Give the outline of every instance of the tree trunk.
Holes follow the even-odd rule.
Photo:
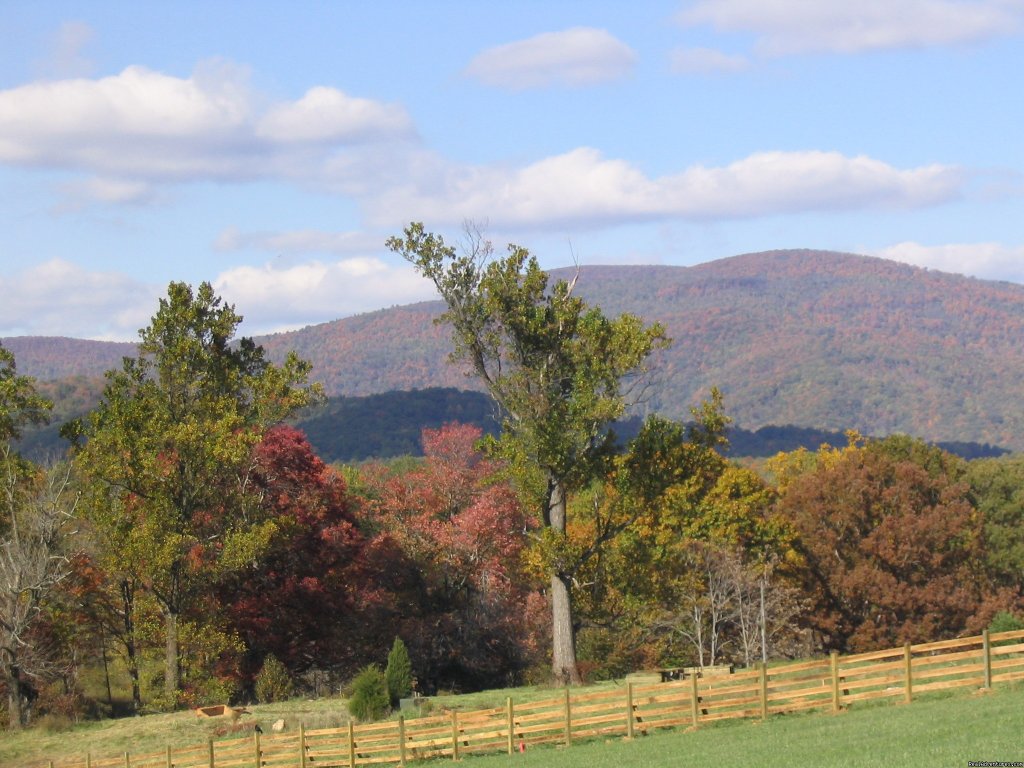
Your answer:
[[[128,579],[123,579],[120,586],[122,602],[122,622],[123,640],[127,670],[131,681],[132,691],[132,706],[134,714],[139,714],[142,707],[140,681],[134,621],[135,600],[134,602],[135,588],[133,582]]]
[[[766,618],[765,595],[767,576],[767,564],[763,568],[759,584],[760,590],[760,613],[759,617],[761,649],[762,655],[762,663],[767,664],[768,651],[766,629]]]
[[[553,674],[556,682],[561,685],[577,685],[582,683],[576,660],[572,602],[569,581],[558,574],[552,574],[551,579],[552,612],[553,624]]]
[[[106,645],[106,632],[101,626],[100,633],[101,655],[108,706],[113,710],[113,701]]]
[[[4,651],[3,656],[4,676],[8,694],[8,709],[9,721],[8,726],[9,730],[20,730],[24,724],[21,688],[21,675],[16,661],[9,652]]]
[[[172,704],[176,703],[176,698],[179,686],[179,647],[178,624],[178,613],[165,606],[164,611],[166,637],[164,693]]]
[[[138,664],[138,660],[133,647],[127,660],[128,662],[127,666],[132,688],[132,710],[135,715],[140,714],[142,706],[140,680]]]
[[[576,662],[574,621],[571,591],[571,577],[554,571],[551,575],[552,623],[553,638],[552,651],[552,668],[555,681],[562,685],[577,685],[583,683]],[[564,485],[558,479],[550,479],[549,484],[549,497],[547,523],[555,531],[564,537],[566,529],[566,502]]]

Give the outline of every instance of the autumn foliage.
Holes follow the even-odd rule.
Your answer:
[[[794,526],[800,560],[796,570],[801,587],[812,602],[804,622],[819,634],[826,648],[853,652],[945,638],[984,627],[998,607],[1013,599],[1005,590],[992,599],[992,591],[983,573],[984,531],[981,519],[971,503],[962,463],[952,456],[902,437],[864,445],[856,444],[828,455],[813,468],[792,481],[778,503],[778,512]]]
[[[266,552],[247,567],[232,574],[219,585],[220,601],[225,605],[229,624],[246,641],[252,670],[259,669],[266,657],[275,657],[295,675],[315,666],[336,666],[358,662],[361,617],[376,601],[372,590],[361,589],[370,568],[365,553],[369,542],[356,525],[343,478],[314,455],[304,435],[292,427],[280,426],[270,430],[255,450],[254,482],[260,490],[261,508],[258,513],[272,520],[276,529]]]
[[[409,471],[393,472],[380,465],[365,470],[372,498],[365,512],[366,520],[398,545],[414,591],[406,603],[413,608],[402,620],[400,635],[405,639],[422,687],[476,687],[495,679],[514,679],[531,662],[523,618],[529,590],[520,563],[530,523],[511,486],[495,477],[498,467],[475,448],[482,432],[476,427],[452,424],[423,432],[424,461]]]

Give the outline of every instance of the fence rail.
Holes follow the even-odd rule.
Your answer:
[[[49,768],[356,768],[360,766],[403,766],[410,761],[437,758],[456,760],[469,754],[512,752],[527,746],[604,737],[632,737],[659,729],[689,727],[730,718],[766,718],[772,714],[817,709],[836,712],[854,702],[891,697],[910,703],[918,693],[965,687],[990,688],[995,684],[1024,680],[1024,630],[913,645],[869,653],[764,667],[721,676],[692,676],[677,682],[629,684],[620,689],[575,695],[569,689],[551,699],[517,704],[509,697],[504,707],[468,712],[451,711],[443,714],[332,729],[306,730],[301,725],[297,733],[228,739],[152,753],[97,759],[90,757],[48,762]]]

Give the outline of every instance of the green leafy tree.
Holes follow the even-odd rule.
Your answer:
[[[272,655],[268,655],[255,679],[255,690],[257,701],[261,703],[267,703],[286,700],[294,694],[294,686],[288,671],[282,662]]]
[[[274,532],[274,520],[262,515],[251,480],[253,449],[268,428],[315,398],[318,389],[304,385],[310,366],[291,353],[280,367],[266,361],[263,350],[247,338],[232,341],[242,317],[215,295],[208,282],[195,291],[185,283],[171,283],[150,325],[140,331],[139,357],[124,357],[122,369],[108,372],[102,400],[85,425],[80,465],[94,481],[89,506],[90,519],[106,540],[117,545],[123,562],[158,601],[165,624],[165,697],[171,701],[180,688],[179,618],[201,593],[211,575],[253,561],[266,546]]]
[[[587,544],[579,558],[591,557],[578,579],[588,587],[581,592],[580,609],[587,620],[589,643],[587,660],[605,670],[690,663],[716,663],[726,648],[741,648],[747,661],[759,649],[767,656],[769,635],[791,615],[781,603],[785,591],[768,583],[772,562],[790,554],[792,536],[786,525],[771,513],[774,493],[755,472],[732,465],[721,455],[728,419],[724,414],[721,394],[714,389],[706,402],[691,411],[691,424],[685,425],[654,417],[648,418],[626,453],[616,458],[614,471],[591,502],[575,516],[574,528],[589,527],[579,539]],[[605,666],[605,658],[615,658],[612,667]],[[593,543],[606,542],[596,551]]]
[[[566,536],[567,498],[607,470],[613,439],[608,426],[624,413],[652,351],[667,343],[661,325],[645,326],[641,319],[628,313],[612,320],[573,294],[575,282],[559,281],[549,287],[549,277],[525,248],[510,244],[507,257],[495,259],[490,244],[474,234],[469,247],[460,253],[416,222],[405,229],[403,238],[389,238],[388,247],[411,262],[419,272],[434,283],[448,307],[441,320],[453,326],[454,360],[467,364],[502,410],[502,434],[491,447],[525,477],[531,477],[549,551],[558,551]],[[557,557],[548,564],[553,623],[552,661],[555,678],[565,682],[580,683],[576,659],[571,566]]]
[[[35,380],[30,377],[17,375],[15,356],[0,343],[0,443],[5,444],[20,437],[22,427],[31,424],[46,424],[48,412],[52,409],[52,403],[37,393]]]
[[[361,721],[371,721],[379,719],[388,713],[389,707],[389,697],[387,683],[384,675],[377,665],[372,664],[363,669],[355,678],[352,683],[352,691],[348,706],[351,715]]]
[[[401,698],[410,696],[412,689],[412,664],[406,646],[400,637],[396,637],[387,659],[385,674],[389,696],[392,707],[397,706]]]
[[[1024,455],[1017,454],[1007,457],[975,460],[969,463],[966,478],[970,485],[973,504],[983,516],[986,542],[985,560],[988,571],[996,584],[1016,590],[1020,594],[1024,594]]]

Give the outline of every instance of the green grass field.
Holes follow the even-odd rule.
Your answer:
[[[691,732],[666,731],[627,743],[619,739],[560,748],[527,749],[525,754],[478,757],[468,761],[473,768],[498,768],[502,766],[558,768],[577,766],[592,768],[652,768],[756,766],[767,768],[800,766],[858,768],[934,768],[938,766],[967,766],[969,761],[1024,761],[1024,687],[1017,686],[981,694],[922,699],[910,705],[878,703],[856,707],[839,715],[811,714],[774,716],[764,723],[752,721],[728,721]]]
[[[986,693],[924,696],[909,705],[881,702],[859,704],[838,716],[820,713],[774,716],[764,723],[749,721],[727,721],[691,732],[664,731],[629,742],[619,739],[581,743],[568,748],[530,747],[524,754],[469,757],[463,760],[474,768],[495,768],[507,766],[557,768],[584,765],[588,768],[628,768],[632,766],[775,766],[868,767],[967,766],[969,761],[1024,761],[1024,685],[1014,685]],[[167,743],[182,745],[205,741],[220,722],[198,719],[190,712],[85,724],[59,734],[37,729],[14,735],[0,735],[0,767],[45,765],[45,760],[74,756],[115,756],[127,750],[136,753],[158,751]],[[253,707],[253,719],[266,729],[279,716],[294,724],[301,720],[311,728],[335,727],[346,721],[343,701],[296,701]],[[550,697],[551,689],[521,689],[446,699],[442,705],[471,709],[488,706],[511,694],[518,700]]]

